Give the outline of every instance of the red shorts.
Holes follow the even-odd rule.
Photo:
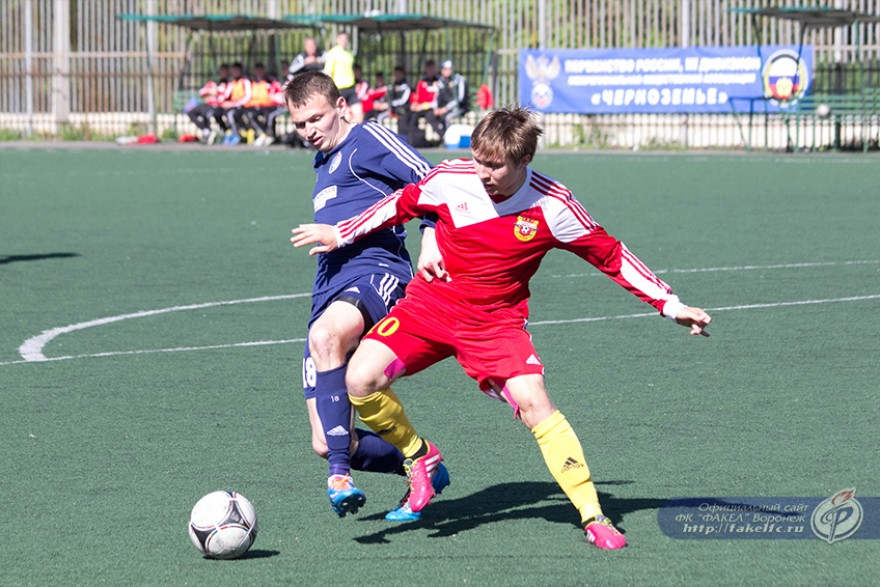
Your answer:
[[[397,303],[388,315],[374,326],[365,337],[383,343],[393,351],[399,360],[386,367],[386,375],[392,378],[405,369],[407,375],[411,375],[453,355],[468,375],[477,381],[481,390],[499,399],[503,399],[494,391],[502,389],[509,378],[527,374],[543,374],[544,369],[525,326],[527,322],[519,308],[505,308],[482,311],[475,307],[447,302],[438,296],[422,295],[431,287],[416,277],[408,288],[406,297]]]

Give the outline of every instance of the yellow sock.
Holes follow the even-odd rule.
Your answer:
[[[591,480],[590,473],[578,437],[564,416],[558,410],[532,429],[533,433],[540,447],[546,463],[553,477],[580,513],[582,523],[602,513],[595,487]]]
[[[390,387],[362,398],[349,396],[350,402],[355,408],[361,420],[381,437],[398,448],[408,458],[412,458],[423,445],[423,440],[418,436],[409,420],[399,399]]]

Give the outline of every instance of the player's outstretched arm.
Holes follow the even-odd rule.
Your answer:
[[[704,329],[711,323],[711,317],[701,308],[685,306],[676,313],[675,321],[682,326],[689,327],[691,335],[701,335],[707,337],[711,335]]]
[[[323,224],[302,224],[293,230],[291,241],[296,248],[316,243],[320,245],[309,250],[309,254],[313,255],[330,252],[353,243],[363,237],[398,224],[402,224],[420,215],[435,212],[435,208],[428,206],[419,206],[418,199],[420,192],[418,185],[411,184],[402,189],[390,194],[360,214],[338,223],[334,226]]]
[[[338,231],[335,226],[323,224],[302,224],[296,228],[292,229],[293,236],[290,240],[296,248],[318,243],[319,245],[309,250],[310,256],[335,250],[339,247],[339,240]]]

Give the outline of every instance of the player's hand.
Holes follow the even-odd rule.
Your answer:
[[[711,323],[711,317],[701,308],[685,306],[676,314],[676,322],[681,325],[690,328],[690,335],[701,335],[707,337],[711,335],[705,331],[705,327]]]
[[[421,245],[421,250],[417,265],[418,273],[428,282],[432,282],[435,278],[447,281],[451,280],[445,268],[445,264],[436,241],[435,229],[430,227],[424,227]]]
[[[290,239],[296,249],[311,244],[319,243],[319,246],[311,248],[308,252],[310,256],[335,250],[338,248],[337,236],[335,227],[331,225],[321,224],[303,224],[292,230],[293,237]]]

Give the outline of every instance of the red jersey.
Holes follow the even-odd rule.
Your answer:
[[[336,225],[339,246],[344,246],[371,232],[405,222],[418,216],[433,213],[439,217],[436,227],[437,243],[452,281],[433,281],[430,288],[419,287],[422,293],[428,291],[454,306],[474,306],[483,311],[517,306],[524,317],[528,316],[529,281],[536,272],[544,256],[553,248],[567,249],[592,264],[614,281],[672,319],[683,306],[676,295],[618,240],[606,233],[562,184],[529,168],[524,184],[513,196],[496,202],[487,193],[475,171],[473,161],[461,159],[442,163],[420,181],[388,196],[359,215]]]
[[[416,105],[418,110],[425,110],[431,108],[436,107],[439,93],[439,85],[436,79],[434,80],[422,79],[417,84],[414,92],[412,92],[411,99],[412,104]]]
[[[357,97],[362,101],[367,98],[371,90],[368,81],[357,81],[354,86]]]
[[[273,106],[285,105],[284,90],[284,86],[277,80],[273,79],[270,86],[269,90],[269,94],[270,100]]]
[[[199,96],[202,97],[206,104],[213,106],[219,105],[221,98],[225,92],[226,88],[226,80],[221,80],[219,84],[212,80],[206,83],[199,91]]]
[[[387,87],[383,87],[378,89],[369,89],[364,97],[359,96],[363,107],[363,113],[372,112],[375,108],[375,102],[378,100],[383,100],[387,93]]]

